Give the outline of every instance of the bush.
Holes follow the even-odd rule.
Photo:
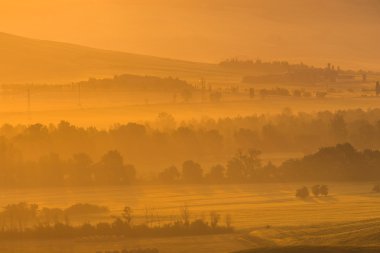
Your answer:
[[[88,215],[97,214],[108,213],[109,211],[108,207],[91,204],[83,203],[78,203],[76,204],[75,204],[66,209],[65,210],[66,214],[70,216],[81,215]]]
[[[307,187],[303,187],[299,189],[297,189],[296,193],[296,197],[298,198],[305,199],[309,197],[310,195],[309,189]]]
[[[321,186],[319,185],[314,185],[311,189],[312,192],[315,197],[319,197],[321,194]]]
[[[323,196],[327,196],[329,194],[329,190],[327,185],[321,185],[320,188],[320,194]]]
[[[380,193],[380,184],[378,184],[374,186],[372,191],[376,193]]]

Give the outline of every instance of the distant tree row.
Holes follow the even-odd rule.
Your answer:
[[[216,234],[229,233],[234,232],[231,223],[231,218],[228,214],[223,221],[222,216],[216,212],[211,211],[208,220],[196,218],[192,219],[189,208],[185,206],[180,209],[178,215],[170,221],[164,222],[160,222],[159,216],[153,216],[147,215],[144,223],[137,223],[133,214],[133,210],[129,207],[125,207],[120,215],[113,217],[113,221],[107,222],[97,222],[93,224],[87,222],[73,225],[67,215],[63,220],[56,216],[52,219],[48,215],[59,209],[40,208],[34,204],[21,203],[6,206],[0,214],[0,224],[1,228],[0,233],[0,240],[8,240],[17,238],[44,239],[73,238],[79,238],[93,236],[117,236],[140,237],[158,237],[188,235]],[[82,204],[79,208],[74,206],[78,210],[78,214],[84,215],[88,215],[88,208],[102,208],[92,205],[86,204]]]
[[[306,65],[302,63],[296,64],[292,64],[286,61],[277,61],[269,62],[263,61],[259,59],[255,60],[251,60],[249,59],[245,60],[237,58],[231,58],[223,61],[219,64],[221,67],[233,69],[242,70],[259,73],[280,73],[289,72],[293,71],[298,70],[317,69],[313,67]]]
[[[284,88],[280,88],[276,87],[278,88],[268,89],[262,89],[258,90],[260,97],[275,96],[283,96],[306,97],[311,97],[313,94],[311,92],[303,90],[298,89],[292,90],[294,91]],[[314,95],[317,96],[317,93]]]
[[[363,71],[342,71],[339,66],[336,67],[329,62],[325,68],[319,67],[309,66],[302,63],[298,64],[291,64],[285,61],[280,61],[266,62],[259,60],[243,60],[236,58],[232,58],[220,62],[220,66],[226,68],[241,71],[249,75],[245,76],[242,81],[246,83],[251,83],[255,84],[260,83],[306,83],[311,84],[319,82],[334,82],[341,78],[346,79],[354,80],[356,75],[362,76],[363,80],[366,80],[367,73]]]
[[[380,109],[372,109],[367,111],[361,110],[351,110],[334,112],[326,111],[315,113],[293,113],[289,110],[285,110],[281,113],[276,115],[253,115],[243,117],[195,120],[180,122],[170,115],[162,112],[155,121],[144,123],[135,123],[117,124],[108,129],[99,129],[92,127],[79,127],[63,121],[56,125],[33,124],[29,125],[12,125],[6,124],[0,127],[0,167],[7,167],[7,163],[14,161],[31,161],[38,162],[41,158],[56,154],[62,159],[67,160],[77,154],[86,153],[91,160],[98,161],[110,150],[118,150],[125,160],[141,169],[158,168],[168,167],[173,164],[180,164],[186,160],[192,159],[202,163],[209,163],[218,160],[227,160],[239,150],[246,150],[255,149],[264,152],[302,152],[309,153],[318,150],[318,148],[347,142],[360,149],[380,149]]]
[[[290,72],[277,74],[258,75],[250,76],[245,76],[241,81],[245,83],[256,84],[285,83],[308,84],[314,84],[320,82],[335,82],[338,78],[339,71],[331,69],[302,68],[298,69],[295,69]]]
[[[36,204],[30,204],[23,202],[16,204],[9,204],[2,208],[3,209],[0,213],[0,231],[15,231],[22,232],[36,226],[45,226],[49,227],[59,223],[69,223],[73,219],[84,216],[88,217],[92,215],[105,215],[110,211],[107,207],[90,204],[78,203],[64,209],[58,208],[46,208],[48,207],[41,208]]]
[[[119,91],[121,90],[136,91],[169,91],[171,92],[187,90],[192,90],[193,88],[190,84],[185,81],[181,80],[177,78],[168,77],[164,78],[153,76],[142,76],[126,74],[121,75],[117,75],[112,78],[105,78],[101,79],[91,78],[89,80],[76,83],[75,85],[80,85],[81,88],[104,89]]]
[[[207,173],[203,173],[200,165],[191,161],[185,162],[182,168],[182,175],[173,167],[166,169],[158,175],[162,182],[176,182],[174,180],[192,183],[247,183],[270,182],[291,182],[314,181],[367,181],[380,180],[380,151],[376,150],[358,150],[349,144],[339,144],[335,146],[322,148],[317,152],[299,159],[293,159],[287,160],[277,167],[271,163],[263,164],[259,156],[259,151],[239,152],[228,161],[225,167],[222,165],[217,165],[211,168]],[[328,187],[324,185],[316,185],[311,188],[311,193],[316,196],[328,194]]]
[[[122,156],[118,151],[112,150],[103,155],[98,162],[93,162],[91,158],[85,153],[75,154],[68,159],[62,159],[58,154],[52,153],[42,157],[36,161],[21,161],[5,154],[0,159],[2,166],[0,169],[0,183],[2,187],[35,186],[63,186],[67,185],[71,186],[76,185],[86,186],[93,185],[125,185],[130,184],[136,181],[136,171],[134,165],[125,164]]]
[[[2,167],[0,167],[0,184],[4,187],[33,186],[66,186],[79,185],[83,186],[100,185],[128,185],[134,183],[153,183],[174,184],[178,183],[193,184],[255,183],[264,182],[339,181],[367,181],[380,180],[380,151],[367,149],[363,150],[357,150],[349,143],[322,148],[318,151],[299,159],[290,159],[277,166],[273,165],[271,162],[263,163],[260,157],[260,152],[256,150],[240,151],[236,153],[224,164],[217,164],[208,168],[203,168],[201,164],[193,160],[184,161],[181,167],[171,166],[157,173],[153,178],[141,177],[137,180],[137,171],[133,165],[125,164],[122,156],[117,150],[110,151],[103,155],[99,161],[93,162],[86,153],[76,154],[67,159],[61,159],[59,155],[53,154],[41,157],[38,161],[21,161],[15,158],[14,154],[5,152],[1,155]],[[325,192],[324,186],[318,186],[321,194]],[[313,194],[317,191],[313,188]],[[159,171],[158,166],[155,171]]]

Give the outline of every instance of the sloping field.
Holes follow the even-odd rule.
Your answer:
[[[300,231],[302,225],[311,226],[317,224],[334,224],[380,218],[380,195],[371,193],[373,183],[329,183],[331,196],[318,198],[311,198],[305,201],[294,198],[295,190],[304,184],[213,185],[155,186],[108,187],[88,188],[17,189],[2,189],[0,196],[0,206],[23,201],[36,203],[43,207],[67,207],[76,203],[87,203],[108,206],[112,215],[119,215],[125,206],[129,206],[134,210],[135,222],[144,222],[146,208],[150,208],[161,217],[161,221],[176,219],[180,208],[185,205],[189,207],[192,219],[200,217],[208,219],[211,211],[218,211],[222,216],[222,224],[226,214],[230,214],[232,218],[232,225],[239,229],[255,229],[261,233],[257,236],[271,240],[284,238],[285,243],[293,243],[285,237],[293,231],[292,227],[296,227],[295,231]],[[354,223],[341,225],[344,232],[344,226],[350,226],[355,229],[362,225]],[[311,234],[321,232],[306,226],[305,231]],[[378,220],[371,223],[375,229]],[[268,226],[272,228],[268,230],[260,229]],[[332,225],[330,229],[337,229],[336,225]],[[304,185],[309,186],[314,184],[310,183]],[[304,237],[299,243],[308,238]]]
[[[84,202],[108,206],[112,215],[118,215],[125,205],[132,207],[135,223],[144,222],[146,207],[161,216],[160,222],[176,219],[179,209],[185,205],[189,207],[191,219],[202,218],[207,220],[211,211],[216,211],[223,215],[220,223],[224,223],[224,214],[232,214],[232,224],[238,229],[236,234],[179,237],[134,239],[122,238],[84,238],[72,241],[27,241],[1,242],[0,252],[37,253],[80,253],[137,248],[159,248],[161,253],[224,253],[253,248],[252,253],[363,253],[380,252],[375,248],[367,247],[380,247],[380,195],[371,193],[372,183],[329,183],[331,196],[323,198],[311,198],[305,201],[294,198],[294,190],[302,184],[285,184],[190,186],[142,186],[120,187],[36,189],[2,189],[0,197],[0,207],[6,204],[32,200],[42,207],[65,207],[74,203]],[[86,221],[91,222],[90,217],[82,217]],[[107,217],[97,217],[101,219],[107,219]]]
[[[275,246],[301,245],[328,246],[361,246],[365,247],[372,246],[380,246],[380,219],[372,219],[370,220],[357,221],[340,223],[331,223],[307,226],[282,227],[261,229],[250,232],[249,235],[252,241],[260,242],[260,241],[268,245]]]
[[[214,64],[198,63],[176,60],[112,51],[96,49],[87,47],[64,43],[31,39],[2,33],[0,33],[0,83],[19,83],[23,82],[27,83],[44,82],[68,82],[76,80],[88,79],[90,77],[98,77],[111,76],[125,73],[145,75],[168,76],[198,80],[202,77],[227,81],[232,78],[240,81],[241,76],[226,72]]]

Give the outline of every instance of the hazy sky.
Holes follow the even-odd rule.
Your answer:
[[[35,38],[76,43],[96,47],[145,54],[201,61],[218,61],[227,57],[236,56],[257,57],[275,59],[289,59],[322,62],[330,58],[353,64],[363,62],[375,64],[380,53],[374,53],[379,43],[380,13],[380,1],[372,0],[185,0],[0,0],[0,31]]]

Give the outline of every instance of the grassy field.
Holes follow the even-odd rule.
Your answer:
[[[190,253],[194,252],[205,253],[225,253],[240,250],[248,249],[256,246],[255,243],[240,239],[240,234],[228,234],[229,235],[193,236],[182,237],[162,238],[140,239],[114,238],[91,238],[74,241],[63,240],[59,241],[28,241],[2,242],[0,245],[0,251],[6,253],[95,253],[99,251],[114,250],[145,248],[156,248],[160,250],[160,253]]]
[[[230,185],[224,186],[146,186],[103,188],[91,189],[87,188],[36,190],[29,189],[21,190],[1,190],[0,206],[21,201],[33,201],[44,207],[64,207],[77,202],[85,202],[109,206],[111,211],[110,215],[118,215],[126,204],[133,208],[134,222],[144,222],[145,208],[150,208],[161,215],[160,222],[175,219],[179,209],[186,204],[191,211],[191,219],[202,218],[208,219],[209,211],[216,211],[223,215],[232,214],[233,224],[238,230],[234,234],[161,238],[131,239],[118,237],[106,238],[83,238],[72,241],[26,241],[0,242],[0,252],[34,253],[41,252],[79,253],[94,252],[101,250],[120,250],[124,248],[159,248],[162,253],[186,252],[213,253],[223,253],[255,248],[254,252],[297,252],[335,253],[356,252],[377,252],[375,251],[358,251],[354,248],[303,248],[309,251],[300,251],[302,245],[315,246],[340,246],[371,247],[380,246],[378,238],[380,231],[380,195],[371,193],[372,183],[330,183],[331,196],[323,198],[311,198],[307,200],[299,200],[294,197],[294,190],[303,184]],[[92,222],[90,217],[83,217],[84,221]],[[293,246],[293,248],[278,249],[276,248]],[[93,217],[99,220],[108,217]],[[264,247],[268,250],[259,249]]]
[[[146,208],[152,209],[161,217],[160,222],[176,219],[179,209],[185,205],[189,207],[192,219],[199,218],[208,219],[210,211],[218,211],[222,216],[221,223],[224,223],[224,215],[228,214],[232,215],[234,226],[238,229],[260,229],[269,226],[273,228],[288,226],[313,225],[324,223],[332,223],[349,222],[380,218],[380,195],[371,192],[374,183],[327,183],[330,188],[330,197],[312,198],[305,200],[299,200],[294,197],[295,190],[303,185],[309,186],[313,183],[299,184],[214,185],[208,186],[203,185],[173,186],[145,186],[90,188],[69,188],[1,190],[0,206],[23,201],[36,203],[43,207],[67,207],[76,203],[86,203],[102,205],[109,207],[112,215],[118,215],[125,206],[129,206],[134,210],[134,222],[144,222]],[[99,217],[104,220],[108,217]],[[86,221],[89,217],[84,217]]]
[[[367,220],[337,223],[333,222],[314,225],[309,225],[272,228],[268,228],[255,230],[249,233],[249,236],[252,241],[260,242],[269,246],[309,245],[318,246],[324,245],[327,246],[360,246],[364,247],[373,246],[380,246],[380,241],[377,239],[380,232],[380,219]]]

